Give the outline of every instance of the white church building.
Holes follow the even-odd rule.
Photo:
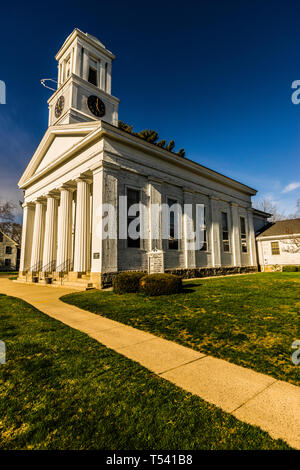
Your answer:
[[[177,273],[186,277],[256,271],[257,267],[255,231],[266,223],[267,215],[252,208],[251,198],[257,193],[252,188],[141,138],[118,127],[118,112],[119,100],[111,94],[111,82],[113,54],[95,37],[76,29],[66,40],[56,56],[58,63],[58,78],[57,89],[49,99],[49,126],[19,182],[19,186],[24,192],[23,229],[19,281],[46,283],[84,288],[108,286],[116,273],[126,270],[141,270],[147,272],[155,269],[152,259],[159,256],[158,271]],[[203,204],[205,208],[204,243],[200,250],[189,250],[185,235],[185,215],[183,212],[183,237],[179,239],[164,239],[160,235],[154,240],[152,236],[151,204]],[[103,204],[111,204],[119,211],[119,196],[126,196],[132,202],[144,204],[149,210],[149,238],[105,238],[99,236],[99,227],[104,222],[99,208]],[[161,233],[159,218],[154,229]]]

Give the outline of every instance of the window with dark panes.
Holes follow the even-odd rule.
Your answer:
[[[11,267],[11,259],[5,259],[5,267]]]
[[[241,241],[241,245],[242,253],[247,253],[247,239],[246,226],[246,222],[244,217],[240,217],[240,223]]]
[[[230,250],[229,237],[228,220],[228,216],[226,212],[222,212],[222,233],[223,251],[225,252],[229,252]]]
[[[178,250],[178,240],[175,236],[176,230],[178,234],[178,227],[177,225],[178,223],[176,211],[175,213],[174,210],[170,210],[169,213],[169,226],[170,230],[169,233],[168,248],[172,250]],[[178,201],[173,199],[168,199],[168,204],[169,208],[170,208],[178,203]]]
[[[3,235],[0,231],[0,242],[3,242]]]
[[[91,67],[89,67],[89,71],[88,80],[91,84],[93,84],[97,86],[97,70]]]
[[[5,253],[8,254],[12,254],[12,247],[10,246],[6,246],[6,248]]]
[[[203,230],[203,244],[201,248],[200,247],[200,251],[207,251],[207,233],[206,216],[206,206],[204,206],[204,224],[202,228]]]
[[[129,227],[130,223],[138,217],[139,217],[140,213],[139,211],[133,216],[128,216],[127,225],[127,246],[130,248],[140,248],[140,236],[136,239],[131,238],[129,235]],[[130,207],[134,204],[139,204],[140,202],[140,191],[135,189],[127,188],[127,214]],[[140,231],[140,227],[139,224],[137,227],[137,231]]]

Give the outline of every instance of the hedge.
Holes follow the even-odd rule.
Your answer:
[[[300,272],[300,266],[294,265],[287,265],[282,267],[282,272]]]
[[[123,272],[118,274],[113,280],[113,289],[117,294],[130,293],[137,292],[139,289],[139,284],[140,280],[144,275],[145,277],[145,273],[136,271],[130,271],[128,272]]]
[[[182,279],[175,275],[162,273],[160,274],[154,274],[146,275],[140,279],[140,291],[146,295],[151,296],[155,296],[173,294],[178,293],[182,291]]]

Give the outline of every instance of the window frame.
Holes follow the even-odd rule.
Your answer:
[[[91,84],[97,87],[98,87],[98,73],[97,69],[93,67],[89,64],[88,81]],[[95,75],[95,82],[91,81],[90,78],[90,74],[92,71]]]
[[[272,256],[276,256],[280,255],[280,246],[279,241],[273,241],[269,242],[271,243],[271,252]],[[275,249],[274,245],[278,245],[277,246]],[[274,252],[277,251],[279,252]]]
[[[137,240],[133,240],[131,241],[135,242],[139,240],[139,246],[129,246],[128,242],[129,238],[128,233],[128,229],[130,222],[136,218],[138,216],[128,216],[128,190],[135,191],[139,193],[139,206],[141,206],[142,200],[142,189],[140,188],[128,185],[127,187],[127,184],[125,188],[125,192],[127,199],[127,233],[126,244],[126,248],[140,250],[142,249],[142,242],[141,235]],[[141,210],[139,210],[139,217],[141,214]]]
[[[170,228],[169,237],[167,241],[167,249],[173,252],[176,251],[180,251],[180,240],[178,239],[172,241],[177,242],[177,248],[170,248],[170,242],[173,240],[170,240],[171,234],[171,222],[170,218],[169,219],[169,226]],[[167,196],[166,198],[167,204],[169,208],[175,204],[178,204],[182,206],[178,200],[171,196]],[[174,235],[175,233],[175,217],[174,218]],[[173,202],[170,207],[169,201],[173,201]],[[174,217],[175,215],[175,213],[173,212],[172,213]],[[169,211],[169,217],[170,217],[171,213]]]
[[[5,254],[10,254],[11,256],[12,252],[12,246],[8,245],[5,247]]]
[[[221,223],[222,243],[222,249],[223,253],[227,253],[225,254],[231,253],[230,235],[229,224],[229,219],[228,212],[226,211],[221,211]],[[226,215],[226,230],[224,229],[223,220],[223,214]],[[224,233],[227,233],[227,238],[224,237]],[[228,246],[228,250],[226,249],[225,251],[225,246]]]
[[[241,250],[242,254],[247,254],[248,252],[248,238],[247,234],[246,217],[244,216],[240,216],[240,234]],[[244,231],[242,231],[242,228],[244,228]],[[241,226],[244,225],[244,227]],[[243,220],[243,225],[242,223]]]
[[[204,241],[203,246],[198,250],[201,252],[208,252],[208,248],[207,233],[207,206],[204,204],[203,203],[204,209],[204,223],[203,227],[204,231]]]

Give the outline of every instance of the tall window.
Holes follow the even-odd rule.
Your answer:
[[[71,58],[69,58],[66,62],[66,79],[68,78],[71,72]]]
[[[0,231],[0,242],[3,242],[3,235]]]
[[[96,86],[98,86],[97,73],[98,64],[97,60],[90,58],[89,61],[89,70],[88,81]]]
[[[279,242],[271,242],[271,247],[272,255],[280,255],[280,251]]]
[[[127,246],[130,248],[140,248],[140,236],[136,239],[131,238],[129,234],[129,227],[130,223],[140,215],[140,212],[137,212],[136,215],[132,216],[128,216],[127,223]],[[134,204],[139,204],[140,202],[140,191],[135,189],[127,188],[127,214],[130,207]],[[139,231],[141,226],[137,225],[137,231]]]
[[[200,250],[201,251],[207,251],[207,234],[206,217],[206,206],[204,206],[204,217],[203,234],[203,244]]]
[[[109,64],[105,63],[105,91],[107,91],[107,81],[108,69],[108,65]]]
[[[6,246],[6,250],[5,253],[8,254],[12,254],[12,247],[10,246]]]
[[[97,70],[91,67],[89,67],[89,72],[88,81],[92,84],[96,86],[97,86]]]
[[[240,217],[240,222],[241,240],[241,245],[242,253],[247,253],[247,241],[246,224],[245,219],[244,217]]]
[[[178,240],[179,239],[175,238],[175,234],[178,233],[178,226],[177,228],[178,221],[176,216],[175,218],[175,214],[174,210],[173,210],[169,212],[169,223],[170,231],[169,233],[168,248],[172,250],[178,250]],[[168,199],[168,205],[170,209],[175,203],[175,206],[178,202],[176,200],[172,199]]]
[[[222,232],[223,250],[225,252],[229,252],[230,250],[229,237],[228,220],[228,216],[226,212],[222,212]]]

